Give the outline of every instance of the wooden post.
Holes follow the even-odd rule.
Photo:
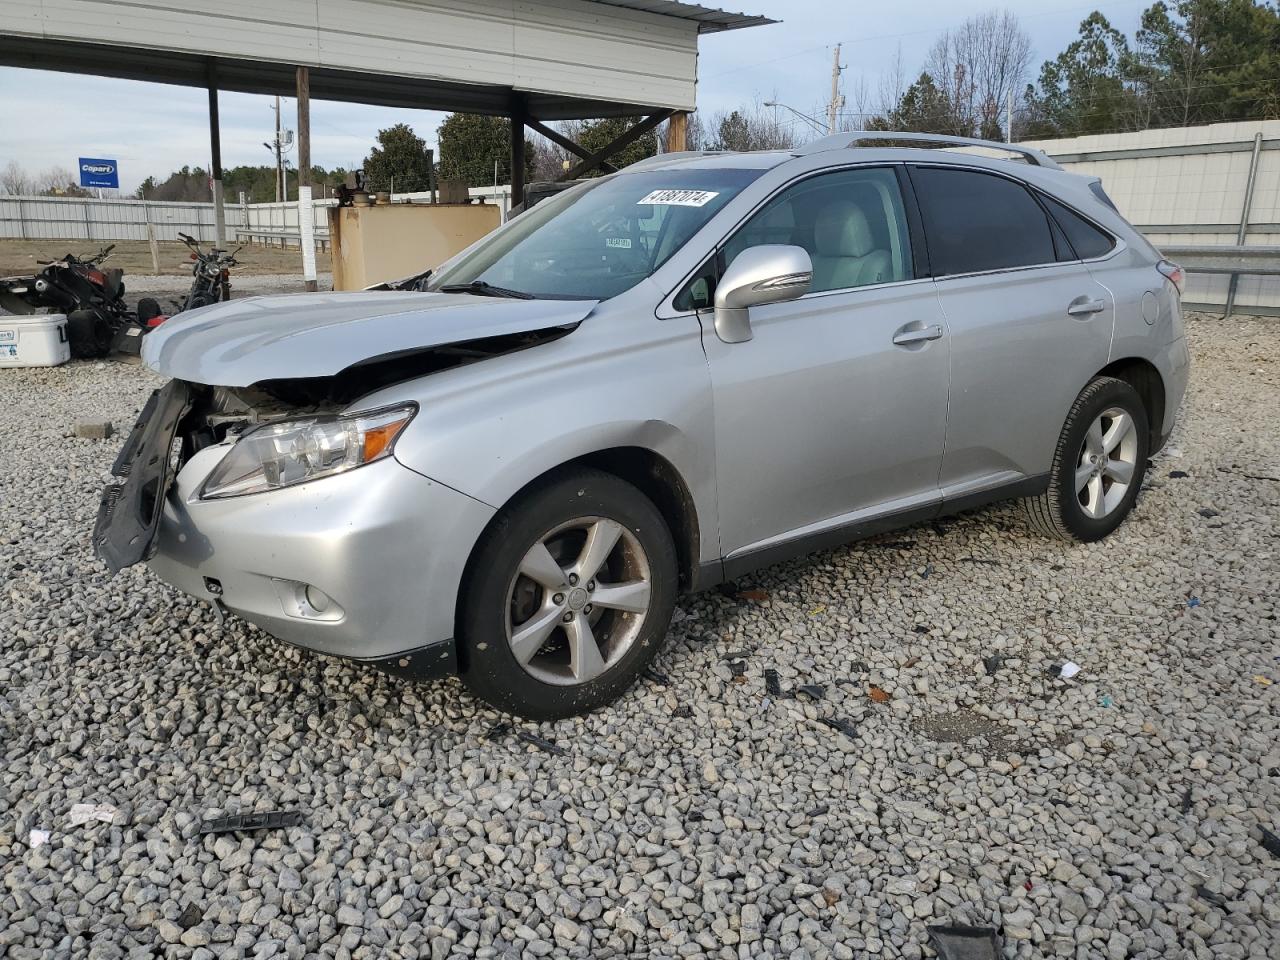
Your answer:
[[[516,95],[512,102],[511,125],[511,193],[510,206],[514,207],[524,202],[525,186],[525,121],[527,113],[523,97]],[[495,203],[497,199],[495,191]]]
[[[679,152],[687,150],[688,111],[680,111],[673,114],[669,121],[666,152]]]
[[[303,262],[304,284],[307,291],[317,291],[315,255],[314,218],[311,179],[309,96],[309,68],[300,65],[296,72],[298,127],[298,211]]]
[[[220,133],[216,61],[210,60],[207,65],[207,79],[209,111],[211,158],[211,171],[210,175],[215,227],[215,247],[226,248],[226,234],[223,198],[222,169],[220,147]]]

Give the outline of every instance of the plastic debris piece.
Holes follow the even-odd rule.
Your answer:
[[[822,723],[829,727],[842,733],[851,739],[856,739],[857,735],[857,727],[853,722],[844,718],[832,717],[819,718]]]
[[[1066,680],[1070,680],[1079,674],[1082,668],[1078,664],[1068,661],[1061,666],[1059,674],[1060,678]]]
[[[1264,675],[1258,674],[1259,675],[1254,675],[1252,679],[1256,682],[1265,686],[1269,686],[1273,684],[1274,681],[1270,678]]]
[[[1203,884],[1197,884],[1194,889],[1195,894],[1206,902],[1217,907],[1225,907],[1228,902],[1224,896],[1218,893],[1211,891]]]
[[[1189,814],[1193,805],[1193,791],[1191,787],[1187,787],[1184,793],[1180,805],[1181,814]]]
[[[559,756],[567,755],[567,750],[550,740],[528,731],[521,729],[516,729],[515,734],[517,738],[538,748],[548,753]]]
[[[806,812],[806,816],[812,818],[824,815],[829,812],[829,805],[823,804],[818,806]]]
[[[1004,657],[999,655],[992,655],[983,658],[983,662],[985,671],[988,676],[993,676],[1003,667]]]
[[[854,660],[849,663],[849,668],[853,671],[864,674],[869,672],[869,667],[865,662],[858,660]]]
[[[656,684],[660,686],[665,687],[670,685],[670,678],[666,675],[650,667],[646,667],[643,672],[643,676]]]
[[[1280,837],[1265,827],[1259,826],[1261,837],[1262,847],[1275,857],[1280,859]]]
[[[1202,606],[1202,602],[1199,597],[1194,596],[1189,597],[1187,602],[1187,606],[1193,608]]]
[[[745,676],[746,666],[745,660],[737,660],[729,663],[730,670],[734,678],[739,678]]]
[[[868,694],[871,700],[877,703],[888,703],[891,699],[891,695],[886,691],[877,686],[871,685],[868,690]]]
[[[918,664],[921,658],[917,655],[910,658],[902,664],[902,668],[909,668]]]
[[[826,611],[826,607],[823,605],[819,605],[811,610],[809,614],[812,618],[820,615]]]
[[[29,830],[28,843],[31,849],[36,849],[50,841],[51,837],[51,832],[47,830],[35,829]]]
[[[1197,513],[1202,517],[1209,519],[1220,516],[1220,512],[1212,508],[1206,508],[1197,509]]]
[[[739,591],[735,596],[739,599],[754,601],[759,602],[768,600],[770,596],[767,590],[756,588]]]
[[[815,700],[820,700],[824,699],[825,693],[825,686],[817,684],[804,684],[798,685],[795,689],[796,694],[802,693],[810,697]]]
[[[70,821],[73,826],[79,826],[96,820],[107,823],[112,823],[117,812],[116,808],[108,804],[94,804],[80,803],[72,806],[70,813]]]
[[[500,721],[492,726],[485,734],[485,739],[494,742],[499,741],[511,731],[511,724],[504,721]]]
[[[272,812],[234,815],[207,820],[201,825],[199,835],[254,831],[268,829],[279,829],[301,825],[303,815],[298,811],[270,811]]]
[[[933,565],[929,562],[924,568],[920,575],[922,579],[928,579],[932,574],[934,569]]]
[[[767,695],[774,697],[781,697],[782,693],[780,685],[779,675],[776,669],[768,668],[764,672],[765,686]]]
[[[913,632],[919,635],[929,634],[931,628],[926,625],[918,624],[913,627]]]
[[[1181,470],[1173,470],[1168,473],[1169,478],[1175,478],[1173,479],[1186,478],[1190,476],[1188,472]]]
[[[1000,954],[1000,944],[995,928],[963,925],[954,925],[934,926],[927,928],[932,945],[942,960],[997,960]]]
[[[965,556],[958,559],[964,562],[968,562],[983,565],[996,566],[1000,565],[997,560],[972,556]]]
[[[741,659],[752,655],[752,651],[746,650],[734,650],[726,653],[721,656],[720,659],[726,661]]]
[[[691,718],[693,715],[692,707],[686,704],[684,704],[677,707],[673,712],[673,717],[682,718]]]
[[[1165,458],[1176,459],[1181,458],[1183,454],[1180,448],[1167,446],[1163,449],[1162,454]]]
[[[1101,707],[1108,708],[1113,707],[1113,698],[1108,694],[1101,696],[1099,703]]]

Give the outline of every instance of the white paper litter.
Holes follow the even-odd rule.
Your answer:
[[[117,812],[116,808],[109,804],[88,804],[83,803],[73,805],[70,812],[70,818],[72,826],[78,826],[96,820],[108,823],[112,823]]]
[[[1060,677],[1065,680],[1071,679],[1081,672],[1082,668],[1074,662],[1068,661],[1061,667]]]
[[[46,830],[34,829],[29,830],[29,845],[31,849],[35,849],[49,842],[51,838],[51,832]]]

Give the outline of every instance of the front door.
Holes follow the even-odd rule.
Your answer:
[[[862,167],[821,174],[789,186],[750,219],[724,246],[723,262],[756,243],[792,243],[808,249],[815,269],[811,293],[798,300],[751,309],[752,340],[728,345],[716,336],[709,312],[703,315],[703,339],[713,385],[721,550],[726,559],[782,547],[790,541],[807,542],[882,514],[928,509],[938,501],[938,481],[946,424],[949,343],[932,280],[914,277],[911,240],[895,170]]]

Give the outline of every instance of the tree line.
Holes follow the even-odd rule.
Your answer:
[[[1116,28],[1097,10],[1081,21],[1077,36],[1056,56],[1044,62],[1033,80],[1031,41],[1014,14],[998,10],[978,15],[939,36],[917,70],[908,71],[899,56],[873,88],[865,78],[855,83],[848,97],[853,109],[839,112],[839,130],[913,131],[1001,139],[1042,139],[1227,121],[1280,118],[1280,5],[1266,0],[1159,0],[1145,10],[1132,39]],[[477,186],[511,183],[511,123],[503,117],[451,114],[439,125],[435,161],[429,160],[426,141],[404,123],[381,130],[363,165],[369,190],[404,192],[428,190],[431,175]],[[698,111],[689,116],[686,147],[697,150],[788,149],[824,131],[818,118],[797,117],[758,102],[708,116]],[[0,173],[0,190],[7,193],[87,195],[71,171],[58,167],[31,176],[12,160]],[[185,166],[162,180],[150,176],[134,195],[156,200],[209,201],[208,171]],[[539,135],[525,133],[526,180],[556,180],[580,158]],[[234,203],[242,191],[251,203],[275,200],[275,167],[263,165],[224,169],[224,195]],[[561,121],[558,131],[590,152],[598,151],[630,128],[640,117]],[[638,138],[610,161],[619,167],[666,149],[665,125]],[[316,167],[311,171],[315,194],[321,196],[343,183],[348,170]],[[287,171],[288,195],[296,198],[296,171]]]

